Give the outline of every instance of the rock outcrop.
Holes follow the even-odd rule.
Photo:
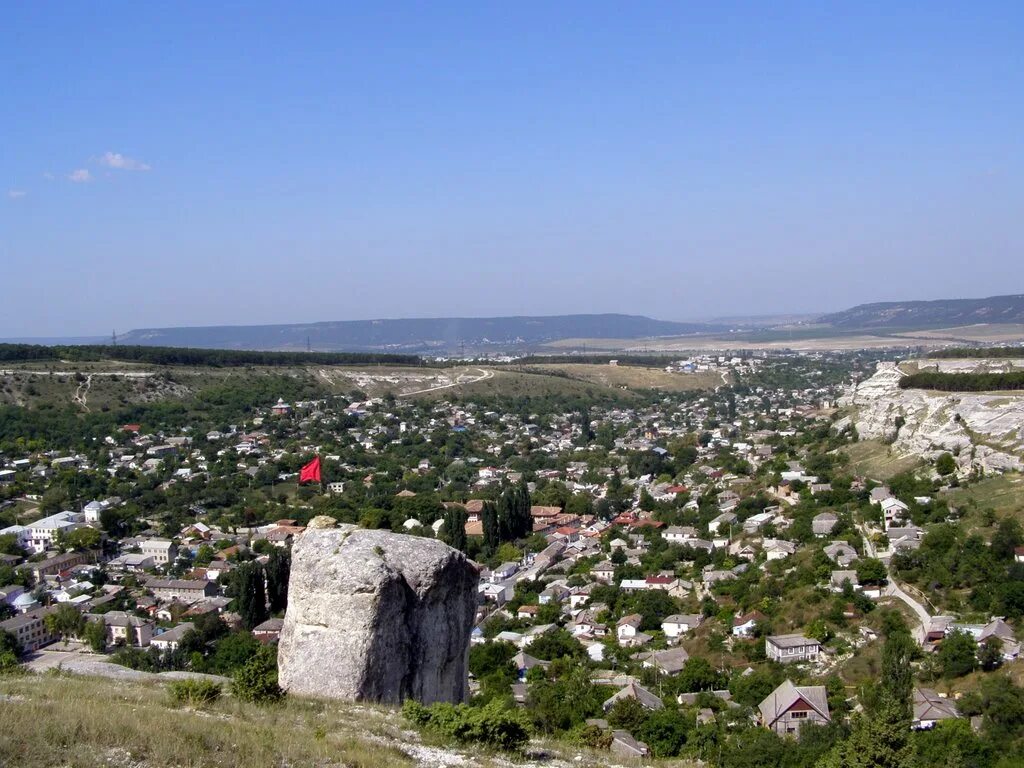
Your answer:
[[[439,541],[346,525],[335,528],[310,528],[300,535],[294,544],[287,609],[279,645],[279,683],[289,692],[319,697],[397,703],[409,697],[425,703],[463,701],[467,695],[468,644],[477,605],[478,569],[466,556]]]
[[[891,441],[894,452],[931,459],[944,452],[952,453],[962,474],[978,469],[987,473],[1011,470],[1024,470],[1024,396],[1015,394],[945,393],[916,389],[900,389],[899,383],[904,374],[896,363],[880,362],[874,375],[861,383],[840,401],[840,405],[855,406],[853,422],[861,439],[880,439]],[[1020,366],[1021,360],[986,361],[928,360],[920,362],[921,367],[931,367],[950,372],[971,372],[981,370],[1006,370]]]

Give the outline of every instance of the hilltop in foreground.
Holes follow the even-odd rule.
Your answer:
[[[263,708],[228,697],[203,710],[174,707],[164,686],[65,675],[0,676],[0,703],[4,726],[0,731],[0,764],[33,768],[73,765],[77,768],[157,768],[165,766],[215,766],[219,768],[250,768],[254,766],[347,766],[358,768],[385,766],[406,767],[543,765],[552,768],[607,765],[608,754],[584,751],[561,752],[556,744],[536,744],[525,760],[513,762],[505,757],[436,747],[422,742],[395,711],[376,707],[290,698],[277,707]],[[666,761],[666,766],[687,764]]]

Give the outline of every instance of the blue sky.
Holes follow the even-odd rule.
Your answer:
[[[1019,3],[574,3],[266,4],[233,4],[6,4],[0,11],[0,279],[0,337],[105,333],[149,326],[266,323],[387,317],[627,311],[668,319],[837,309],[868,301],[1024,292],[1024,6]]]

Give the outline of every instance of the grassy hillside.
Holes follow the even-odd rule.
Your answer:
[[[522,763],[519,759],[422,743],[395,711],[382,707],[293,699],[266,709],[225,696],[206,710],[195,710],[172,705],[164,685],[61,675],[0,676],[0,765],[33,768],[68,766],[75,768],[156,768],[189,766],[193,768],[251,768],[259,766],[378,768],[382,767],[460,765],[488,768]],[[554,768],[573,766],[633,765],[630,761],[550,743],[535,743],[529,749],[536,755],[545,754],[544,765]],[[664,766],[686,766],[677,761],[661,761]]]

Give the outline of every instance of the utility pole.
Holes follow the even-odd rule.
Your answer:
[[[116,347],[117,345],[117,338],[116,329],[112,331],[112,346]]]

